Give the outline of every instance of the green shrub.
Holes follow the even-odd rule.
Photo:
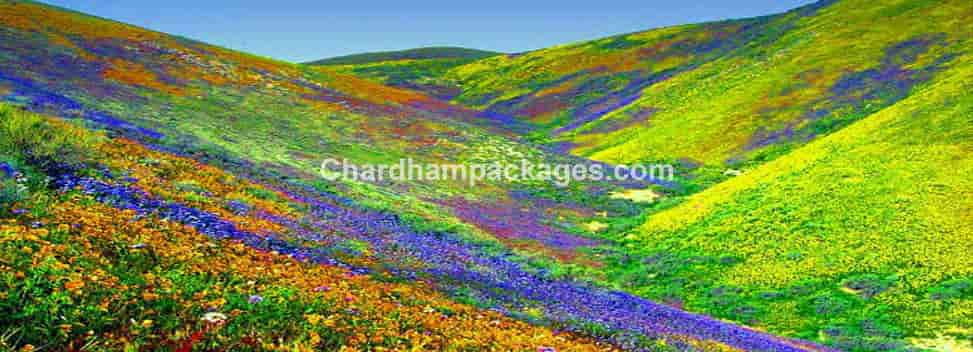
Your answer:
[[[0,215],[12,209],[13,204],[26,200],[28,196],[28,189],[27,180],[25,176],[19,172],[14,163],[10,163],[10,160],[0,155]]]
[[[25,200],[27,196],[27,191],[26,186],[20,184],[13,179],[0,179],[0,213],[9,208],[13,204]]]
[[[174,182],[174,188],[180,192],[196,194],[199,195],[203,195],[207,194],[206,189],[200,185],[197,181],[191,180],[181,180]]]
[[[259,188],[249,187],[245,189],[246,193],[258,199],[276,201],[280,201],[279,197],[273,191],[265,189]]]
[[[21,161],[46,172],[50,172],[63,168],[77,169],[83,167],[97,151],[96,146],[99,141],[97,136],[80,128],[67,123],[17,109],[7,105],[0,104],[0,153]]]
[[[929,289],[929,297],[935,300],[947,300],[960,299],[966,297],[973,297],[973,279],[955,279],[953,280],[949,280]]]

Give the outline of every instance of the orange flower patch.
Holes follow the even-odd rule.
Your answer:
[[[109,79],[126,84],[139,86],[176,95],[184,95],[184,89],[180,87],[176,87],[164,84],[158,81],[156,75],[150,71],[146,70],[144,66],[120,59],[111,59],[108,67],[103,73],[103,77]]]
[[[52,204],[50,218],[40,219],[56,230],[60,240],[77,249],[45,242],[53,234],[20,224],[0,225],[3,241],[33,239],[40,246],[38,262],[88,263],[83,265],[63,265],[55,277],[77,302],[93,303],[100,312],[126,311],[121,307],[165,301],[180,316],[198,323],[161,334],[144,335],[160,327],[167,317],[151,310],[141,313],[112,330],[92,331],[109,346],[121,347],[137,333],[145,347],[196,341],[206,335],[219,340],[220,328],[255,313],[249,310],[231,309],[228,295],[250,295],[272,291],[276,288],[291,286],[298,294],[287,299],[303,301],[326,300],[338,306],[329,311],[307,311],[295,317],[319,337],[298,343],[310,349],[322,342],[318,328],[344,338],[344,346],[386,346],[392,350],[534,350],[539,346],[554,346],[559,351],[605,351],[613,348],[571,334],[559,333],[451,301],[421,282],[409,284],[374,281],[368,276],[350,275],[343,269],[299,262],[286,256],[257,251],[239,243],[213,241],[189,227],[152,218],[138,218],[133,211],[123,211],[90,201],[86,196],[74,195]],[[114,264],[124,252],[143,253],[154,261],[141,276],[139,288],[120,284],[119,277],[96,266]],[[188,296],[180,293],[185,289],[172,281],[186,275],[227,279]],[[287,304],[281,297],[263,296],[249,304]],[[88,334],[85,329],[75,329],[76,321],[62,323],[65,334]],[[198,338],[188,339],[197,324],[208,324]],[[264,340],[265,347],[276,349],[275,340]],[[106,288],[116,293],[105,296]],[[173,274],[174,267],[185,273]],[[106,244],[117,249],[105,251]]]

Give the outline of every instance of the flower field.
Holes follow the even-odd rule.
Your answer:
[[[0,351],[619,351],[970,351],[973,321],[973,159],[971,6],[955,0],[822,1],[777,15],[662,28],[516,54],[481,53],[482,57],[408,59],[334,65],[294,65],[38,3],[0,0]],[[391,165],[406,157],[427,164],[566,164],[608,167],[665,162],[677,167],[675,180],[580,180],[561,186],[550,180],[486,180],[472,187],[464,180],[326,180],[318,174],[322,159],[343,159],[355,164]]]
[[[29,338],[12,342],[80,348],[144,347],[181,349],[232,346],[244,348],[443,349],[448,350],[511,349],[610,350],[619,346],[633,348],[665,347],[715,350],[746,349],[802,350],[807,346],[659,305],[627,295],[528,271],[500,249],[483,248],[445,234],[415,233],[394,217],[368,212],[316,195],[275,191],[189,159],[147,149],[130,140],[101,138],[91,148],[93,168],[69,171],[55,176],[26,167],[27,179],[44,178],[51,188],[38,190],[29,179],[28,196],[8,206],[4,228],[4,325],[32,328],[15,332]],[[87,134],[62,122],[44,119],[39,122],[58,132]],[[466,296],[481,307],[454,303],[437,292]],[[30,115],[5,107],[4,117],[13,120]],[[509,318],[530,312],[538,315],[522,317],[542,325],[534,326]],[[604,334],[586,329],[605,325]],[[19,168],[5,164],[19,176]],[[25,300],[31,309],[20,309]],[[493,309],[481,308],[490,301]]]

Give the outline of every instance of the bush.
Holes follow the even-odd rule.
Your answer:
[[[0,178],[0,214],[1,214],[15,203],[25,200],[27,196],[27,191],[25,186],[16,182],[14,179],[4,179]]]
[[[96,146],[99,141],[97,136],[79,127],[36,114],[23,111],[7,105],[0,104],[0,153],[33,166],[48,173],[56,173],[65,169],[74,170],[81,168],[88,162],[97,151]]]
[[[26,185],[26,178],[11,165],[5,162],[0,159],[0,214],[2,214],[11,208],[13,204],[24,201],[28,196],[28,188]]]
[[[959,299],[973,296],[973,279],[954,279],[942,283],[934,287],[929,289],[929,297],[934,300],[946,300]]]
[[[842,285],[864,298],[871,298],[887,290],[895,283],[897,279],[894,275],[884,277],[872,274],[865,274],[863,275],[855,276],[848,279]]]

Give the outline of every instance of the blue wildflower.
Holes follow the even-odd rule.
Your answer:
[[[0,177],[13,177],[16,171],[12,166],[4,162],[0,162]]]
[[[258,304],[264,301],[264,299],[262,296],[258,295],[251,295],[248,300],[248,303],[252,305]]]
[[[250,212],[251,208],[249,204],[239,200],[230,200],[227,204],[227,208],[237,215],[244,215]]]

